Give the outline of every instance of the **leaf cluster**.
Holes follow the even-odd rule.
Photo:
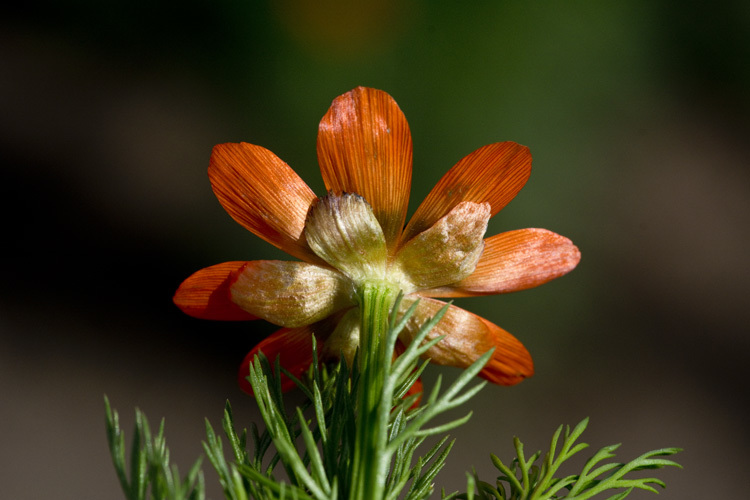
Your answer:
[[[680,448],[666,448],[650,451],[627,463],[603,462],[615,456],[614,451],[621,445],[617,444],[603,447],[587,460],[579,474],[557,477],[561,465],[589,445],[585,443],[576,443],[588,424],[588,418],[582,421],[572,430],[566,426],[559,452],[558,445],[564,426],[559,427],[552,438],[549,450],[539,465],[535,464],[541,457],[540,450],[527,459],[524,454],[524,446],[518,438],[513,438],[517,456],[508,466],[493,454],[491,460],[500,473],[494,485],[479,480],[475,473],[469,476],[467,494],[443,497],[469,499],[477,498],[483,500],[585,500],[612,490],[620,490],[606,500],[623,500],[636,488],[657,493],[659,492],[651,485],[666,486],[662,481],[654,477],[634,478],[628,475],[634,472],[649,469],[658,469],[668,466],[682,467],[677,463],[661,457],[673,455],[679,452]]]
[[[170,500],[205,500],[205,486],[200,459],[195,462],[185,478],[181,480],[177,466],[170,463],[169,449],[167,448],[164,436],[164,420],[161,421],[157,435],[153,437],[146,417],[139,409],[135,409],[135,429],[130,448],[130,464],[128,473],[125,457],[125,438],[119,424],[119,416],[117,411],[111,409],[109,399],[105,396],[106,429],[111,456],[121,486],[127,500],[145,500],[150,492],[151,498]]]
[[[302,381],[282,369],[277,361],[272,365],[261,353],[250,366],[249,377],[264,425],[237,432],[230,404],[226,404],[221,426],[229,447],[229,459],[225,453],[223,441],[206,419],[205,455],[217,472],[226,500],[270,499],[323,500],[360,497],[353,489],[355,450],[362,410],[358,406],[358,391],[362,389],[356,359],[351,369],[344,359],[332,366],[319,363],[313,337],[313,363]],[[445,433],[470,419],[471,413],[441,424],[435,419],[470,400],[485,384],[469,385],[490,357],[490,351],[462,373],[445,391],[439,377],[426,398],[409,392],[427,365],[419,358],[442,338],[426,340],[428,334],[447,309],[425,323],[408,347],[395,359],[388,358],[384,371],[381,400],[373,423],[382,427],[386,436],[377,456],[372,456],[373,477],[381,478],[383,500],[421,500],[432,496],[434,479],[444,465],[453,443]],[[480,481],[475,472],[468,475],[466,493],[441,494],[444,499],[520,500],[585,500],[606,492],[619,490],[607,500],[623,500],[636,488],[656,492],[654,485],[665,487],[657,478],[633,478],[631,472],[680,465],[663,457],[680,452],[678,448],[666,448],[646,453],[627,463],[604,462],[613,457],[618,445],[606,446],[594,454],[576,475],[560,475],[561,465],[589,445],[577,442],[589,422],[587,418],[572,429],[559,426],[543,459],[540,451],[526,459],[522,442],[514,438],[516,457],[508,466],[492,454],[492,462],[500,472],[494,484]],[[135,431],[131,441],[129,468],[126,464],[126,447],[117,412],[112,410],[105,395],[107,437],[116,473],[127,500],[163,499],[174,500],[205,500],[205,487],[199,459],[182,479],[176,466],[171,464],[164,437],[164,420],[154,437],[144,414],[136,408]],[[394,352],[398,336],[415,310],[415,303],[399,321],[392,311],[385,340],[387,352]],[[282,374],[291,378],[306,396],[305,403],[289,411],[282,393]],[[431,436],[441,436],[425,452],[417,452]]]
[[[248,432],[236,433],[230,406],[225,409],[223,425],[235,461],[229,465],[225,460],[221,441],[207,421],[208,439],[204,446],[209,459],[217,470],[227,498],[233,500],[249,497],[263,499],[291,498],[324,500],[347,497],[352,483],[352,469],[358,413],[357,398],[359,374],[356,361],[350,369],[344,359],[332,368],[318,363],[314,346],[313,364],[305,381],[297,380],[276,363],[273,367],[262,354],[251,363],[249,377],[266,428],[262,433],[254,424],[251,430],[252,454],[248,450]],[[384,390],[387,397],[385,419],[388,441],[382,457],[372,457],[373,462],[385,459],[388,464],[384,498],[416,500],[429,497],[433,490],[434,478],[443,466],[452,446],[447,437],[441,439],[421,456],[415,458],[418,449],[430,435],[441,434],[467,421],[471,414],[440,425],[431,424],[436,417],[462,404],[482,388],[484,382],[463,390],[487,361],[489,354],[473,365],[442,394],[440,379],[423,403],[418,405],[419,394],[409,394],[409,390],[424,370],[426,364],[418,358],[440,338],[422,344],[430,329],[440,320],[443,311],[423,326],[413,343],[388,368]],[[281,373],[293,379],[307,397],[307,403],[291,412],[287,411],[281,389]],[[392,313],[386,340],[389,352],[393,351],[398,335],[413,312],[413,307],[398,323]],[[277,476],[278,464],[284,470],[286,478]]]
[[[229,459],[225,453],[223,441],[207,419],[204,449],[208,459],[217,472],[226,500],[267,499],[325,500],[349,497],[351,483],[357,421],[359,417],[358,398],[359,376],[356,360],[351,369],[343,359],[334,367],[318,363],[314,345],[313,362],[304,380],[297,380],[276,362],[273,366],[261,353],[251,365],[249,376],[264,424],[263,429],[254,425],[237,433],[230,403],[225,406],[222,427],[229,446]],[[424,325],[409,347],[396,359],[388,363],[383,392],[388,398],[383,404],[385,429],[388,441],[381,457],[372,457],[373,465],[382,459],[387,463],[383,498],[417,500],[428,498],[432,493],[434,479],[444,464],[453,443],[445,435],[418,457],[418,450],[431,435],[443,434],[468,420],[472,413],[445,423],[433,424],[436,418],[467,401],[485,385],[480,383],[466,389],[492,353],[487,354],[468,369],[446,390],[442,391],[440,378],[421,405],[419,394],[410,394],[410,390],[427,365],[419,357],[441,338],[425,341],[427,334],[444,314],[444,310]],[[204,496],[203,477],[198,460],[184,480],[180,481],[176,467],[169,465],[169,454],[164,442],[162,422],[157,436],[152,439],[145,416],[137,409],[135,431],[130,452],[130,475],[126,472],[124,438],[116,416],[105,397],[107,417],[107,431],[114,465],[127,500],[144,500],[149,490],[153,499],[203,500]],[[293,379],[306,396],[305,404],[290,411],[286,407],[281,386],[282,374]],[[388,352],[393,352],[398,336],[415,310],[415,304],[398,322],[392,312],[386,341]]]

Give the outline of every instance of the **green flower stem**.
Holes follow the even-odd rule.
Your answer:
[[[386,282],[367,282],[360,287],[358,294],[360,302],[361,318],[359,361],[360,377],[358,383],[356,435],[352,473],[352,481],[349,498],[353,500],[378,500],[383,499],[390,455],[387,453],[389,408],[392,403],[393,393],[387,394],[385,380],[389,370],[392,353],[386,352],[386,338],[389,322],[389,315],[400,289]]]

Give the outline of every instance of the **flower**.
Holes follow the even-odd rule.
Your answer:
[[[412,173],[412,143],[407,121],[394,100],[384,91],[359,87],[335,99],[318,127],[317,153],[327,195],[319,198],[287,164],[265,148],[247,143],[220,144],[213,148],[208,174],[216,196],[228,213],[248,230],[300,260],[296,261],[232,261],[202,269],[183,282],[173,300],[185,313],[199,318],[225,320],[264,319],[282,327],[255,347],[244,360],[240,373],[240,385],[248,392],[247,365],[260,350],[270,359],[277,358],[293,375],[300,375],[310,364],[313,333],[325,356],[352,355],[358,344],[360,319],[356,291],[365,282],[380,281],[403,290],[402,311],[419,299],[420,303],[398,340],[407,345],[422,324],[446,304],[436,298],[474,296],[512,292],[537,286],[571,271],[581,259],[578,249],[566,238],[545,229],[521,229],[484,238],[488,220],[514,198],[530,176],[531,158],[528,148],[512,142],[491,143],[464,157],[440,180],[404,226]],[[515,337],[491,322],[452,304],[428,337],[446,336],[425,354],[436,364],[465,368],[490,349],[496,349],[479,376],[497,384],[512,385],[533,374],[533,362],[527,350]]]

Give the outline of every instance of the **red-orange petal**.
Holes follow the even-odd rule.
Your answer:
[[[241,389],[251,395],[252,389],[247,377],[249,373],[249,366],[257,352],[262,352],[273,366],[278,358],[280,365],[298,379],[305,373],[312,363],[312,336],[315,335],[319,356],[323,358],[324,344],[345,313],[340,312],[314,324],[292,328],[282,328],[263,340],[249,352],[242,362],[238,374],[238,378]],[[282,390],[287,391],[295,387],[295,382],[282,373],[281,378]]]
[[[370,88],[359,87],[335,99],[320,123],[317,144],[318,157],[322,175],[327,189],[336,193],[347,192],[359,194],[369,202],[383,229],[389,249],[394,246],[405,221],[412,175],[412,141],[407,121],[393,98],[385,92]]]
[[[478,376],[496,384],[508,386],[516,384],[533,375],[534,371],[533,361],[528,351],[516,338],[506,331],[493,323],[483,318],[478,317],[489,329],[489,337],[495,348],[492,358],[482,370]]]
[[[449,286],[420,291],[421,295],[432,297],[463,297],[504,293],[524,290],[538,286],[567,273],[574,269],[581,259],[580,251],[568,238],[544,229],[528,228],[498,234],[486,239],[484,250],[474,272],[466,278]]]
[[[213,147],[208,173],[215,194],[226,211],[241,225],[263,239],[290,254],[308,262],[319,263],[322,261],[308,248],[303,231],[307,211],[316,196],[303,180],[284,162],[273,153],[262,147],[246,143],[226,143]]]
[[[531,156],[528,148],[513,142],[501,142],[482,147],[463,158],[445,174],[417,209],[405,229],[400,241],[400,246],[431,226],[460,202],[467,201],[490,204],[493,216],[512,200],[529,179],[531,168]]]
[[[216,320],[225,320],[232,321],[257,319],[258,318],[243,310],[230,300],[230,285],[233,280],[232,274],[244,267],[247,263],[243,261],[233,261],[212,266],[198,271],[189,277],[180,285],[173,298],[174,303],[185,313],[196,318]]]
[[[492,357],[479,374],[483,378],[500,385],[513,385],[532,375],[534,371],[531,356],[523,345],[509,333],[487,320],[465,310],[451,305],[437,326],[428,334],[427,340],[443,335],[444,339],[428,351],[424,356],[437,364],[466,368],[490,349],[495,348]],[[420,327],[446,304],[434,299],[422,298],[415,312],[400,337],[403,342],[409,343]],[[404,312],[417,298],[408,296],[402,302],[401,307]]]
[[[313,332],[310,326],[296,328],[284,328],[277,331],[262,341],[247,354],[240,367],[238,374],[238,379],[241,390],[249,394],[253,394],[252,388],[248,379],[250,366],[256,354],[262,352],[273,366],[278,356],[280,365],[297,378],[301,377],[310,366],[312,362],[312,338]],[[282,373],[282,391],[288,391],[295,387],[294,381]]]
[[[413,403],[410,408],[415,410],[419,405],[421,401],[424,390],[423,385],[421,378],[417,378],[410,388],[407,391],[403,399],[405,399],[411,396],[416,395],[417,397]]]

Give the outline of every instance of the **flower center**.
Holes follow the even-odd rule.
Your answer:
[[[357,287],[369,280],[385,280],[387,268],[387,251],[384,233],[369,204],[364,198],[356,194],[346,193],[339,196],[330,194],[315,201],[309,210],[304,230],[308,244],[315,253],[329,264],[351,279]]]
[[[316,254],[351,280],[357,289],[369,281],[383,281],[408,293],[455,283],[471,274],[475,269],[484,247],[483,238],[490,215],[490,206],[485,203],[462,202],[458,204],[446,215],[429,228],[407,242],[393,257],[389,259],[384,233],[369,204],[364,198],[356,194],[345,193],[341,195],[330,194],[317,200],[310,208],[304,230],[308,244]]]

